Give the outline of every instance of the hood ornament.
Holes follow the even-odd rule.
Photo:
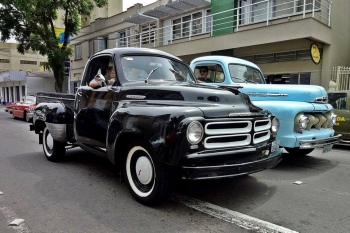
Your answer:
[[[328,102],[328,97],[326,96],[320,96],[322,97],[318,97],[314,100],[317,102]]]
[[[230,112],[229,117],[247,117],[256,116],[260,116],[263,114],[257,113],[231,113]]]

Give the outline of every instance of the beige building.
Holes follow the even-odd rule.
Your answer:
[[[86,27],[82,28],[81,33],[72,39],[71,43],[76,48],[71,64],[70,81],[72,86],[79,85],[85,63],[91,55],[106,48],[123,47],[147,47],[159,49],[180,57],[189,62],[195,57],[212,54],[233,56],[243,58],[254,62],[259,65],[268,81],[272,83],[309,84],[320,85],[328,89],[332,67],[350,65],[350,20],[350,1],[344,0],[331,1],[327,0],[210,0],[161,0],[149,5],[136,4],[126,11],[108,18],[100,18]],[[311,55],[311,47],[319,50],[319,54]]]
[[[18,101],[23,96],[27,94],[32,94],[28,88],[28,76],[35,73],[40,71],[41,63],[46,61],[46,58],[33,51],[29,51],[23,55],[17,52],[17,43],[0,43],[0,97],[1,99],[0,104],[4,104],[8,102]]]

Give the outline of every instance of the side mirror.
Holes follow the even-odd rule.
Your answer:
[[[96,75],[94,79],[99,85],[99,86],[103,87],[106,86],[106,81],[105,77],[101,74],[100,73]]]

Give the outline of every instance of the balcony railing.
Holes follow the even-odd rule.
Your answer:
[[[205,37],[211,37],[235,32],[253,28],[267,26],[288,20],[309,18],[313,18],[326,25],[330,26],[331,2],[328,0],[291,0],[287,1],[277,0],[263,0],[253,4],[246,4],[247,1],[239,1],[241,6],[218,13],[198,17],[194,14],[182,17],[181,20],[171,20],[171,25],[160,28],[153,26],[148,27],[150,30],[143,31],[116,39],[116,47],[156,47],[198,39]]]

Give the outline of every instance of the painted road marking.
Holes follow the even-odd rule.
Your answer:
[[[206,202],[180,195],[175,195],[172,199],[194,209],[225,221],[231,223],[235,224],[243,228],[257,232],[262,233],[298,233],[298,232],[275,224],[262,220],[231,210],[222,207]]]

